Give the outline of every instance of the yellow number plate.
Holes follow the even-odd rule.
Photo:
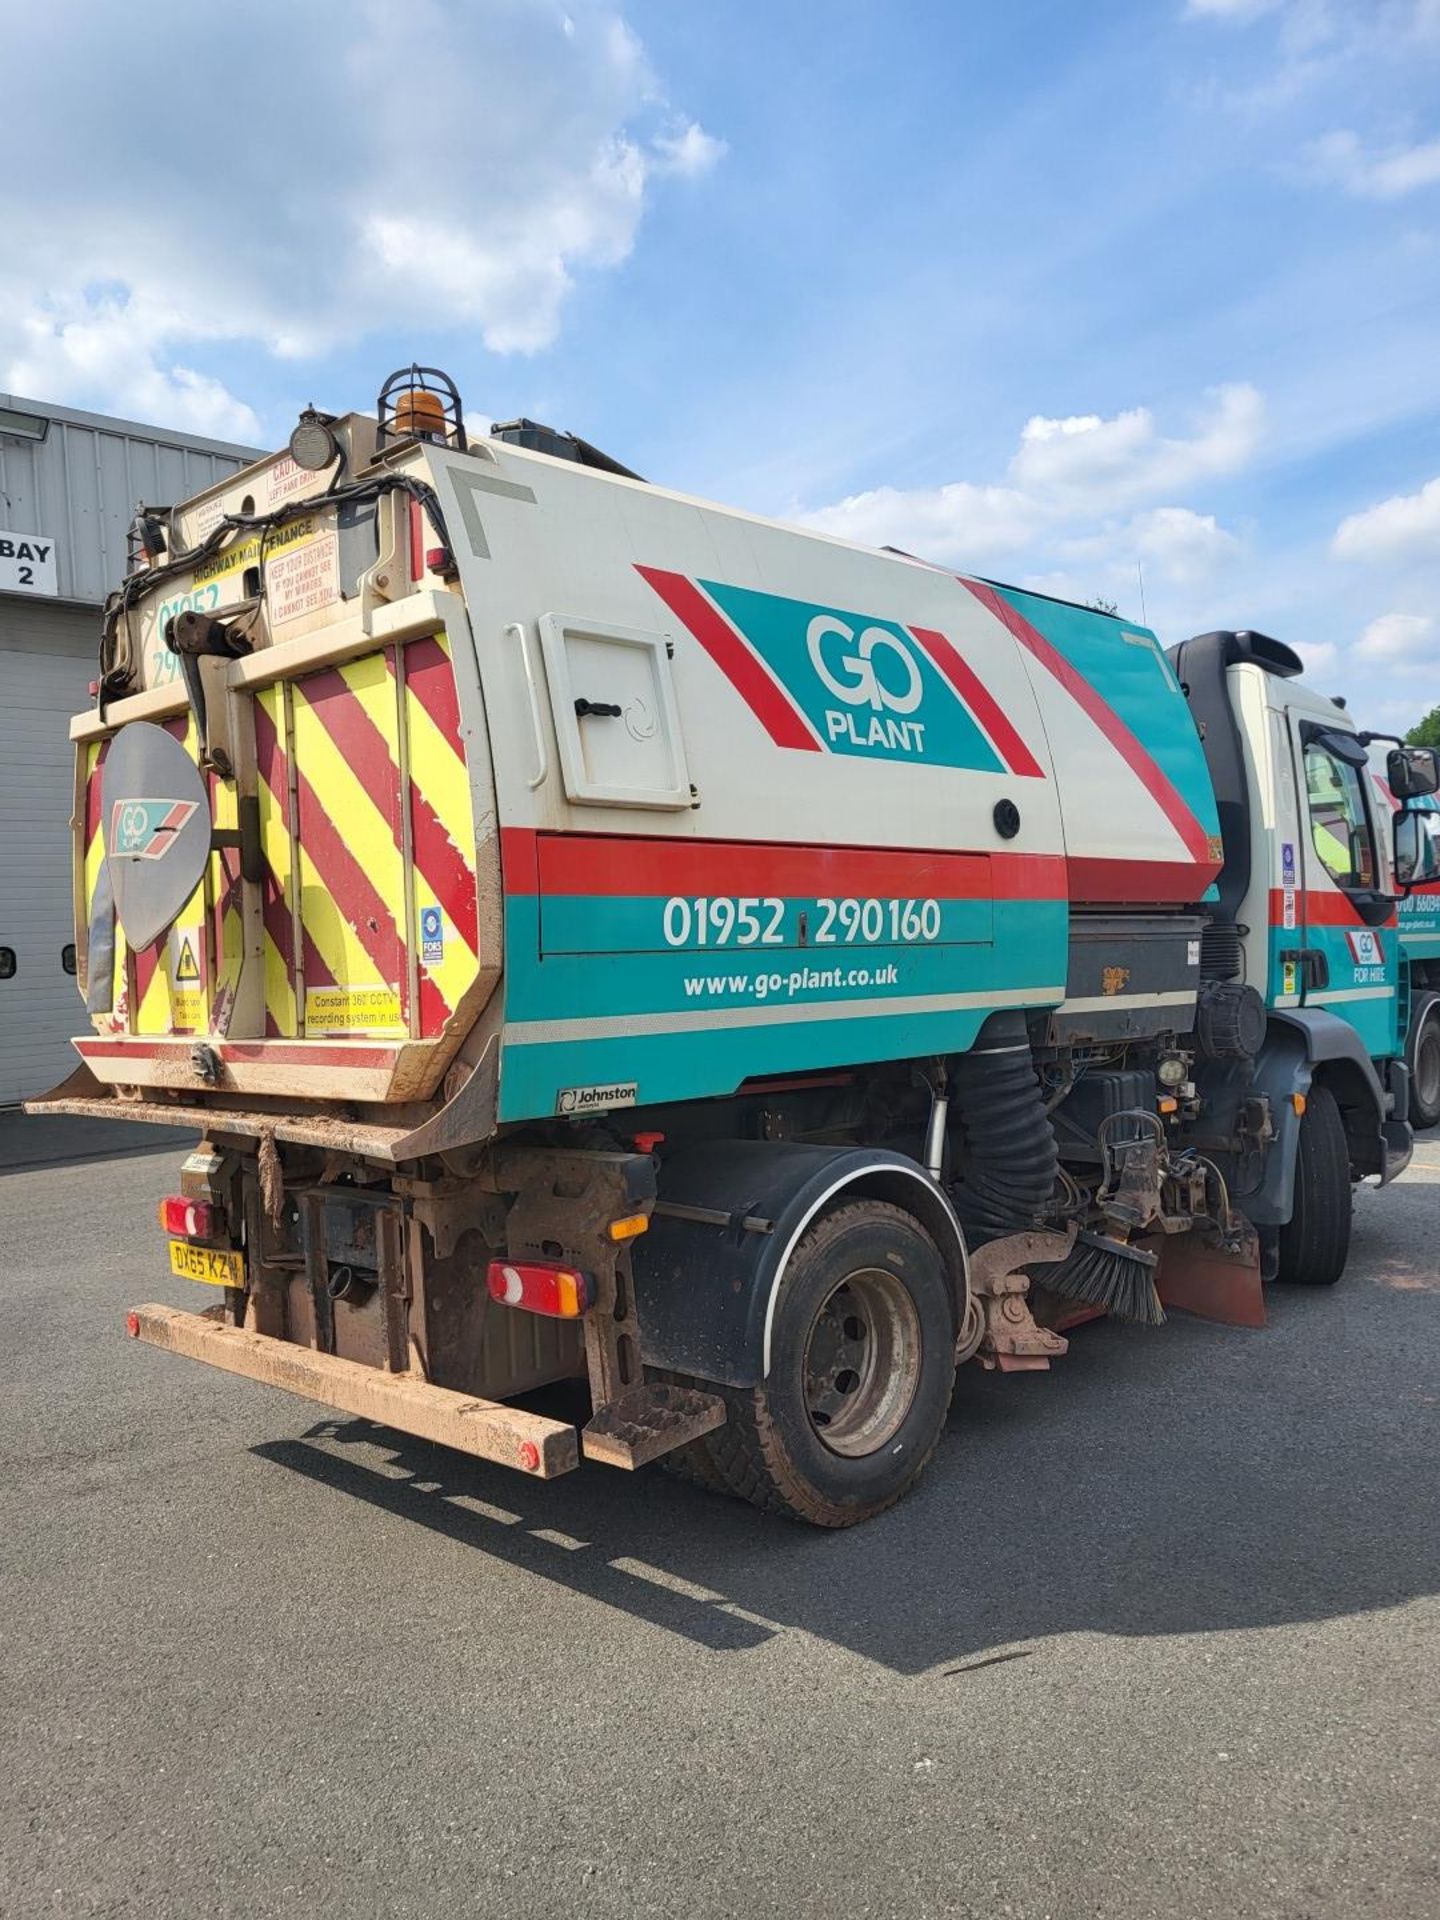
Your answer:
[[[177,1276],[222,1287],[244,1288],[244,1264],[242,1255],[236,1251],[211,1249],[172,1239],[169,1243],[171,1272]]]

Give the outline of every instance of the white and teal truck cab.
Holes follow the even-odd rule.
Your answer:
[[[650,485],[581,440],[523,421],[471,439],[445,376],[413,367],[386,382],[374,415],[304,414],[288,447],[188,502],[141,511],[130,570],[108,603],[96,708],[76,716],[75,903],[84,1015],[75,1074],[38,1106],[195,1128],[200,1137],[161,1213],[172,1272],[211,1284],[209,1311],[137,1306],[134,1336],[543,1477],[590,1459],[630,1468],[662,1456],[707,1485],[828,1527],[876,1514],[909,1487],[940,1441],[959,1365],[1042,1372],[1067,1351],[1066,1328],[1099,1312],[1153,1325],[1165,1304],[1258,1324],[1261,1275],[1327,1285],[1344,1270],[1353,1181],[1390,1178],[1410,1154],[1395,904],[1384,882],[1385,819],[1350,720],[1301,684],[1296,656],[1260,634],[1210,633],[1165,653],[1145,628],[1077,605],[789,527]],[[528,1404],[532,1390],[573,1379],[589,1388],[584,1428]],[[1399,750],[1386,765],[1396,794],[1435,785],[1434,758]]]
[[[1404,1053],[1410,1076],[1410,1118],[1417,1129],[1440,1125],[1440,804],[1432,794],[1414,798],[1398,820],[1394,832],[1395,873],[1402,892],[1397,909],[1401,963],[1401,1013]],[[1387,780],[1382,788],[1383,801],[1395,802]]]

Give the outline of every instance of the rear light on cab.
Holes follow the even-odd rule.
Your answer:
[[[487,1274],[487,1288],[492,1298],[504,1305],[559,1318],[577,1318],[584,1314],[594,1303],[594,1287],[590,1276],[573,1267],[554,1262],[496,1260],[489,1263]]]
[[[209,1201],[191,1199],[182,1195],[170,1195],[159,1201],[158,1214],[159,1222],[163,1230],[173,1237],[203,1240],[216,1238],[217,1226],[216,1208]]]

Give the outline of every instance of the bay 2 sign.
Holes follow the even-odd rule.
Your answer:
[[[55,541],[47,536],[0,529],[0,592],[24,593],[55,597],[58,593]]]

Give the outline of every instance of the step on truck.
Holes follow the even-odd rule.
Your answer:
[[[1062,1360],[1070,1326],[1099,1313],[1155,1325],[1168,1305],[1256,1325],[1263,1278],[1329,1285],[1345,1267],[1353,1182],[1391,1178],[1411,1153],[1395,899],[1383,883],[1381,800],[1346,712],[1303,687],[1294,653],[1257,632],[1211,632],[1165,653],[1148,630],[1103,613],[655,488],[585,441],[522,420],[470,438],[449,380],[415,367],[387,381],[373,415],[304,413],[286,448],[186,502],[137,511],[129,570],[107,605],[94,707],[73,720],[76,948],[87,1019],[73,1076],[35,1107],[197,1129],[161,1216],[170,1269],[207,1289],[206,1308],[135,1307],[136,1338],[544,1478],[589,1459],[629,1469],[660,1457],[703,1484],[827,1527],[876,1514],[913,1483],[941,1439],[959,1365],[1037,1373]],[[1400,823],[1436,778],[1435,755],[1396,746],[1384,765]],[[589,1389],[583,1425],[540,1389]]]

